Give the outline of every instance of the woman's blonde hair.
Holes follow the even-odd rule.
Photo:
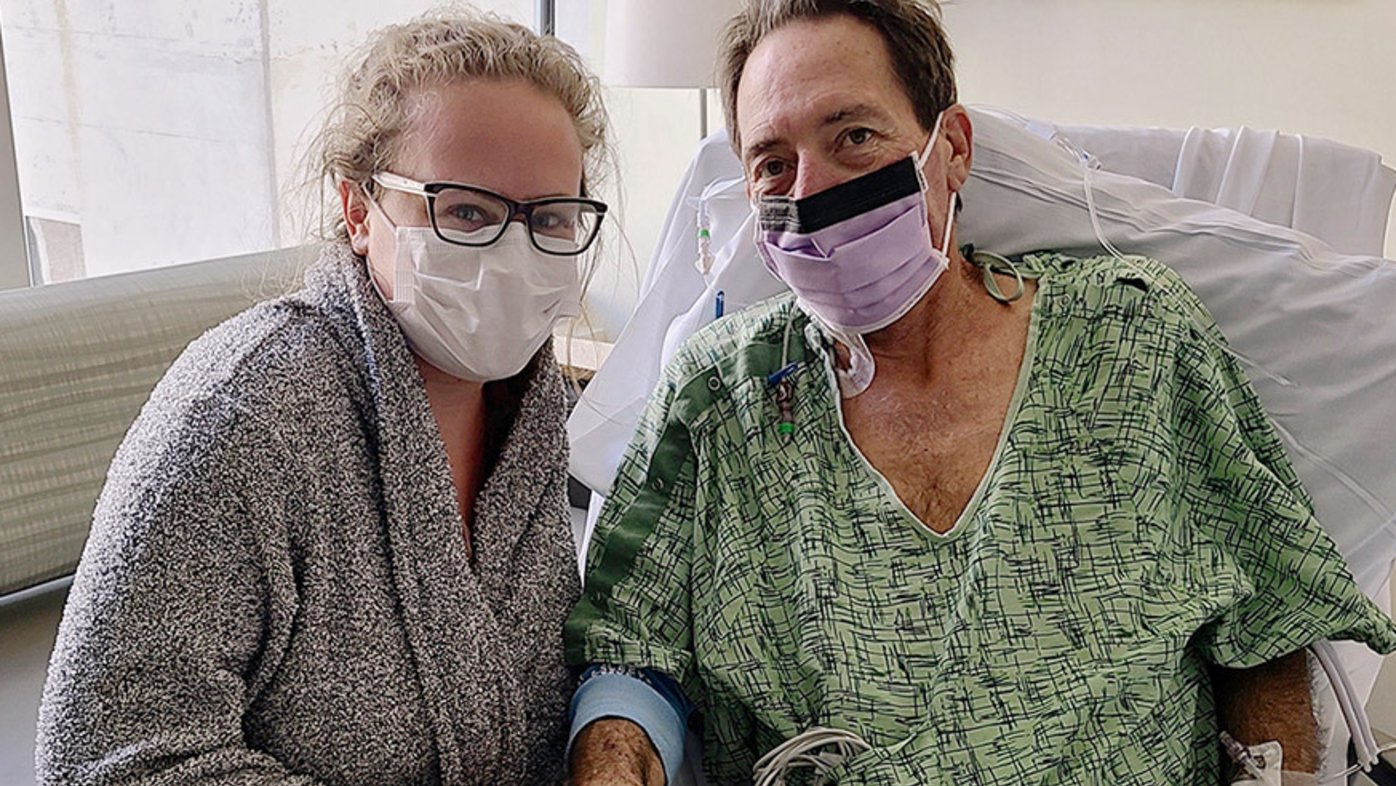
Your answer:
[[[347,230],[341,210],[329,208],[341,182],[371,189],[371,175],[391,168],[411,117],[409,102],[418,88],[473,79],[521,80],[558,99],[571,117],[583,150],[583,194],[594,194],[615,170],[615,158],[608,141],[608,120],[602,101],[599,81],[587,69],[577,51],[552,36],[540,36],[524,26],[469,8],[442,8],[404,24],[388,26],[377,31],[351,60],[352,66],[339,82],[336,96],[321,130],[312,142],[305,159],[306,184],[314,193],[322,211],[317,233],[321,240],[347,241]]]

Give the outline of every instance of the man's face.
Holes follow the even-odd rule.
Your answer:
[[[750,195],[783,195],[801,199],[885,166],[924,148],[930,131],[919,124],[912,104],[896,76],[885,43],[873,27],[846,15],[791,23],[766,36],[751,53],[743,72],[737,96],[737,119],[742,145],[741,155]],[[933,155],[926,169],[932,203],[937,202],[936,170],[944,168],[945,155]]]

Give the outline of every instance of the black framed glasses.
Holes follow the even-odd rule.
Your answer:
[[[514,218],[521,216],[532,246],[544,253],[559,256],[573,256],[585,252],[595,240],[608,206],[594,199],[572,197],[551,197],[520,202],[480,187],[450,182],[421,182],[388,172],[373,174],[372,181],[385,188],[425,198],[432,226],[437,236],[448,243],[473,247],[489,246],[501,238]]]

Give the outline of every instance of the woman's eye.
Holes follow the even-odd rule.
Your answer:
[[[468,206],[456,206],[451,211],[453,217],[462,221],[482,221],[484,217],[483,213],[477,208]]]
[[[533,226],[539,229],[550,229],[569,228],[575,225],[575,220],[561,213],[551,213],[535,212],[532,219]]]

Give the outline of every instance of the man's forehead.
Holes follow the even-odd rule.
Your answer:
[[[797,126],[806,127],[849,119],[848,112],[874,108],[889,116],[911,107],[896,75],[885,42],[875,28],[851,17],[835,17],[795,22],[771,32],[756,46],[745,66],[737,91],[737,118],[744,146],[768,143],[770,137],[784,135]]]

